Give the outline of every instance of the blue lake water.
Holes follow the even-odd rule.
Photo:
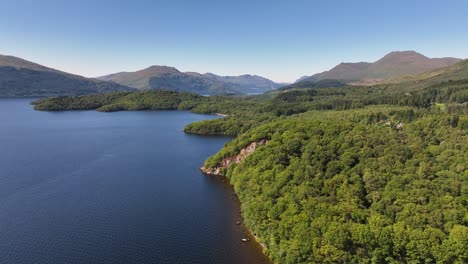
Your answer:
[[[198,169],[207,157],[215,153],[230,139],[223,137],[208,137],[185,134],[182,129],[187,123],[215,117],[175,111],[98,113],[94,111],[46,112],[34,111],[29,104],[30,99],[0,99],[0,263],[205,263],[269,263],[254,242],[242,243],[241,239],[247,236],[241,225],[235,225],[239,218],[237,200],[233,198],[232,189],[219,179],[205,176]]]

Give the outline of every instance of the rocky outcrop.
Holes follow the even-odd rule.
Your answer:
[[[238,154],[230,157],[223,158],[221,162],[216,167],[212,168],[202,167],[201,170],[204,173],[208,175],[220,176],[224,176],[225,169],[226,170],[229,166],[229,165],[233,163],[238,164],[245,160],[248,156],[252,154],[259,146],[266,145],[268,142],[268,140],[264,139],[258,141],[250,143],[250,144],[243,148],[241,150]]]

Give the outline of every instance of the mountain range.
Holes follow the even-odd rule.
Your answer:
[[[15,57],[11,56],[0,55],[0,97],[40,97],[90,94],[111,92],[118,91],[136,91],[136,89],[116,83],[87,78],[63,72]]]
[[[118,91],[160,90],[169,90],[195,93],[205,95],[262,93],[278,89],[284,85],[256,75],[221,76],[210,73],[182,72],[173,67],[163,66],[152,66],[145,69],[133,72],[121,72],[95,78],[88,78],[60,71],[19,58],[11,56],[0,55],[0,97],[42,97],[76,95],[103,93]],[[342,63],[328,71],[302,78],[290,87],[308,87],[313,83],[313,87],[343,86],[347,84],[358,85],[390,84],[395,83],[401,84],[415,82],[446,72],[456,72],[457,64],[462,59],[452,58],[430,58],[413,51],[405,51],[401,52],[392,52],[375,62]],[[457,75],[452,79],[457,79]]]
[[[297,82],[314,82],[327,79],[338,80],[347,83],[359,85],[368,85],[377,84],[389,79],[405,76],[417,75],[426,72],[450,66],[462,60],[457,58],[429,58],[421,54],[414,51],[400,51],[398,52],[392,52],[375,62],[371,63],[367,62],[347,63],[341,63],[330,70],[307,77],[300,78]]]
[[[88,78],[64,72],[13,56],[0,55],[0,97],[40,97],[63,96],[93,94],[120,91],[134,91],[152,89],[181,91],[208,95],[219,94],[238,94],[261,93],[279,88],[283,85],[262,77],[254,75],[228,76],[220,76],[210,73],[202,74],[194,72],[181,72],[175,68],[166,66],[152,66],[146,69],[134,72],[122,72],[96,78]]]
[[[212,73],[208,73],[202,74],[194,72],[182,72],[173,67],[163,66],[152,66],[145,69],[133,72],[121,72],[96,78],[105,81],[110,81],[141,90],[172,90],[182,92],[188,92],[211,95],[214,94],[238,94],[261,93],[273,90],[282,86],[282,84],[276,83],[263,77],[255,75],[227,76],[219,76]]]

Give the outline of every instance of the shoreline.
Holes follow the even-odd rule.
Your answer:
[[[234,216],[232,219],[232,223],[237,229],[241,231],[248,240],[247,242],[239,241],[238,240],[239,246],[253,246],[263,258],[260,263],[255,264],[275,264],[266,253],[267,247],[263,244],[259,242],[259,238],[252,233],[249,228],[245,225],[241,210],[241,202],[236,194],[234,187],[230,182],[228,178],[224,176],[220,175],[215,175],[209,174],[201,170],[202,174],[207,177],[215,178],[216,181],[223,184],[227,189],[226,191],[230,192],[235,206],[235,210],[233,212]],[[191,113],[196,114],[204,114],[200,113],[196,113],[189,111],[180,110],[176,109],[166,109],[162,110],[126,110],[112,111],[110,112],[128,111],[132,111],[136,112],[143,111],[153,111],[157,112],[170,111],[179,111]],[[182,132],[193,135],[210,136],[217,136],[235,138],[231,136],[216,134],[208,134],[196,133],[184,130]],[[213,115],[221,117],[228,117],[228,114],[216,113],[209,113],[206,115]],[[59,111],[82,111],[84,110],[69,109],[64,110]],[[255,244],[251,245],[243,245],[250,242]],[[44,110],[50,112],[56,112],[53,110]],[[43,111],[34,108],[32,108],[36,111]],[[92,110],[96,111],[96,109],[85,109],[92,111]],[[241,224],[237,224],[238,221]]]
[[[223,185],[227,189],[224,191],[229,191],[232,200],[235,206],[235,209],[233,213],[232,224],[241,231],[248,240],[248,242],[238,241],[240,247],[241,246],[246,243],[254,243],[253,246],[264,258],[261,263],[254,263],[257,264],[275,264],[266,253],[267,247],[263,244],[259,242],[259,238],[252,233],[249,228],[245,225],[244,218],[241,211],[241,202],[238,197],[236,193],[233,185],[231,185],[229,180],[227,177],[220,175],[211,175],[207,174],[202,171],[202,172],[205,177],[209,177],[215,180]],[[235,223],[240,221],[240,224]]]
[[[261,253],[270,261],[267,263],[273,263],[272,261],[266,253],[268,249],[265,245],[259,242],[259,237],[253,234],[249,228],[245,225],[241,210],[241,202],[234,187],[230,182],[229,178],[225,176],[225,172],[228,168],[231,163],[235,163],[237,164],[243,161],[259,147],[268,144],[268,140],[264,139],[252,142],[240,150],[237,155],[232,156],[224,158],[216,167],[209,168],[204,166],[199,169],[205,176],[212,177],[216,177],[217,180],[221,179],[222,183],[227,183],[231,192],[233,197],[232,199],[235,200],[237,208],[237,212],[239,220],[236,224],[241,226],[243,233],[247,236],[243,240],[244,242],[253,241],[255,242],[257,247],[261,249]]]

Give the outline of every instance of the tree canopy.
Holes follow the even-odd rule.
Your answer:
[[[258,96],[219,96],[205,97],[191,94],[165,91],[125,92],[102,95],[50,98],[34,102],[37,110],[55,110],[96,109],[100,111],[141,110],[188,110],[198,113],[223,113],[227,117],[191,123],[184,130],[189,133],[230,135],[237,137],[205,162],[205,167],[217,168],[223,159],[236,155],[252,142],[267,139],[269,144],[261,146],[239,164],[233,164],[224,170],[240,199],[245,223],[266,247],[266,253],[277,263],[468,263],[468,80],[458,80],[401,89],[394,85],[370,87],[345,87],[323,88],[292,87]]]

